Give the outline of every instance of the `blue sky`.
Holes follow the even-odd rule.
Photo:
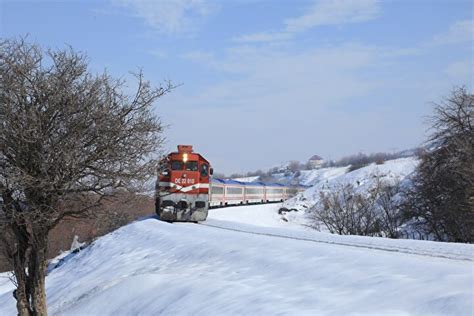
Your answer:
[[[267,168],[290,159],[304,161],[314,154],[333,159],[352,153],[401,150],[419,145],[425,139],[425,117],[430,114],[432,101],[440,101],[454,86],[465,85],[473,91],[473,2],[460,0],[363,0],[305,1],[211,0],[139,1],[124,0],[96,1],[2,1],[0,5],[0,37],[7,38],[28,34],[29,39],[47,47],[62,48],[67,44],[89,56],[92,71],[99,72],[105,69],[113,75],[131,80],[130,72],[142,67],[146,77],[156,85],[167,79],[182,85],[156,103],[156,111],[167,125],[165,150],[173,150],[177,144],[192,144],[212,162],[217,171],[228,173]]]

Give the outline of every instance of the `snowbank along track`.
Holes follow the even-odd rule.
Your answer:
[[[319,240],[315,238],[311,238],[294,236],[264,232],[260,232],[216,225],[202,222],[198,224],[219,229],[249,234],[266,236],[278,238],[304,241],[308,242],[321,243],[348,247],[361,248],[389,252],[400,253],[428,257],[470,262],[474,262],[474,258],[468,255],[453,253],[438,254],[420,250],[401,247],[393,246],[386,246],[358,243],[343,242],[326,240]]]

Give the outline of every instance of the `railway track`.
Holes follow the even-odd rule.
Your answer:
[[[452,260],[470,262],[474,262],[474,257],[471,251],[471,255],[458,253],[433,253],[429,251],[395,246],[386,246],[354,242],[348,242],[325,240],[314,238],[295,236],[265,232],[261,232],[232,227],[221,226],[204,222],[198,224],[201,225],[224,230],[248,234],[265,236],[284,239],[300,240],[301,241],[334,245],[348,247],[359,248],[396,253],[400,253],[419,256]]]

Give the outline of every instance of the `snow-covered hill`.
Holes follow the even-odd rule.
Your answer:
[[[249,177],[245,177],[237,178],[233,178],[232,180],[243,182],[251,182],[258,181],[259,177],[260,176],[253,176]]]
[[[320,192],[328,188],[333,187],[338,184],[352,184],[362,191],[369,189],[374,182],[373,176],[376,175],[381,179],[387,181],[393,181],[397,179],[403,182],[403,180],[414,172],[419,160],[415,158],[411,157],[387,161],[380,165],[374,164],[355,170],[351,172],[347,172],[347,168],[331,168],[316,170],[312,173],[310,182],[313,186],[289,200],[285,201],[284,206],[289,209],[295,209],[303,211],[316,204],[320,197]]]
[[[275,215],[280,205],[274,204],[250,208],[240,207],[212,210],[209,220],[202,224],[169,224],[151,218],[131,224],[103,237],[50,273],[46,283],[50,315],[304,315],[472,315],[473,245],[439,243],[419,241],[332,235],[301,229],[290,223],[283,222]],[[16,315],[14,300],[11,293],[0,293],[0,315]],[[0,291],[5,291],[7,286],[0,284]]]
[[[271,179],[276,182],[286,184],[299,185],[308,186],[312,186],[316,184],[321,181],[337,177],[346,173],[349,167],[350,166],[344,167],[334,167],[318,169],[308,170],[303,170],[295,172],[277,173],[272,174]]]
[[[320,182],[332,179],[342,175],[346,173],[349,167],[335,167],[331,168],[326,168],[311,170],[304,170],[300,171],[300,176],[299,174],[298,180],[299,184],[306,186],[312,186]]]

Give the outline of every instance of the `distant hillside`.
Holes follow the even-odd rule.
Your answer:
[[[260,176],[253,176],[251,177],[245,177],[235,178],[231,179],[234,180],[242,182],[252,182],[259,181]]]
[[[408,158],[402,158],[388,161],[383,164],[378,165],[374,163],[362,168],[349,172],[348,167],[339,167],[316,170],[311,174],[314,178],[309,178],[312,187],[285,202],[284,206],[288,208],[295,208],[299,210],[305,210],[318,202],[321,192],[328,188],[338,184],[353,184],[362,191],[367,191],[372,185],[374,180],[373,175],[377,174],[383,179],[398,179],[402,181],[414,172],[419,160],[413,157]]]
[[[415,157],[424,148],[415,148],[392,153],[386,153],[382,152],[369,154],[360,153],[343,157],[335,161],[331,160],[326,161],[322,164],[320,169],[311,168],[311,164],[294,161],[290,161],[284,162],[271,168],[266,172],[259,170],[255,172],[250,172],[245,175],[234,174],[230,178],[238,181],[251,182],[259,181],[268,182],[275,182],[288,185],[298,185],[311,186],[317,184],[320,180],[338,176],[370,165],[374,163],[380,165],[387,161],[403,158]]]

